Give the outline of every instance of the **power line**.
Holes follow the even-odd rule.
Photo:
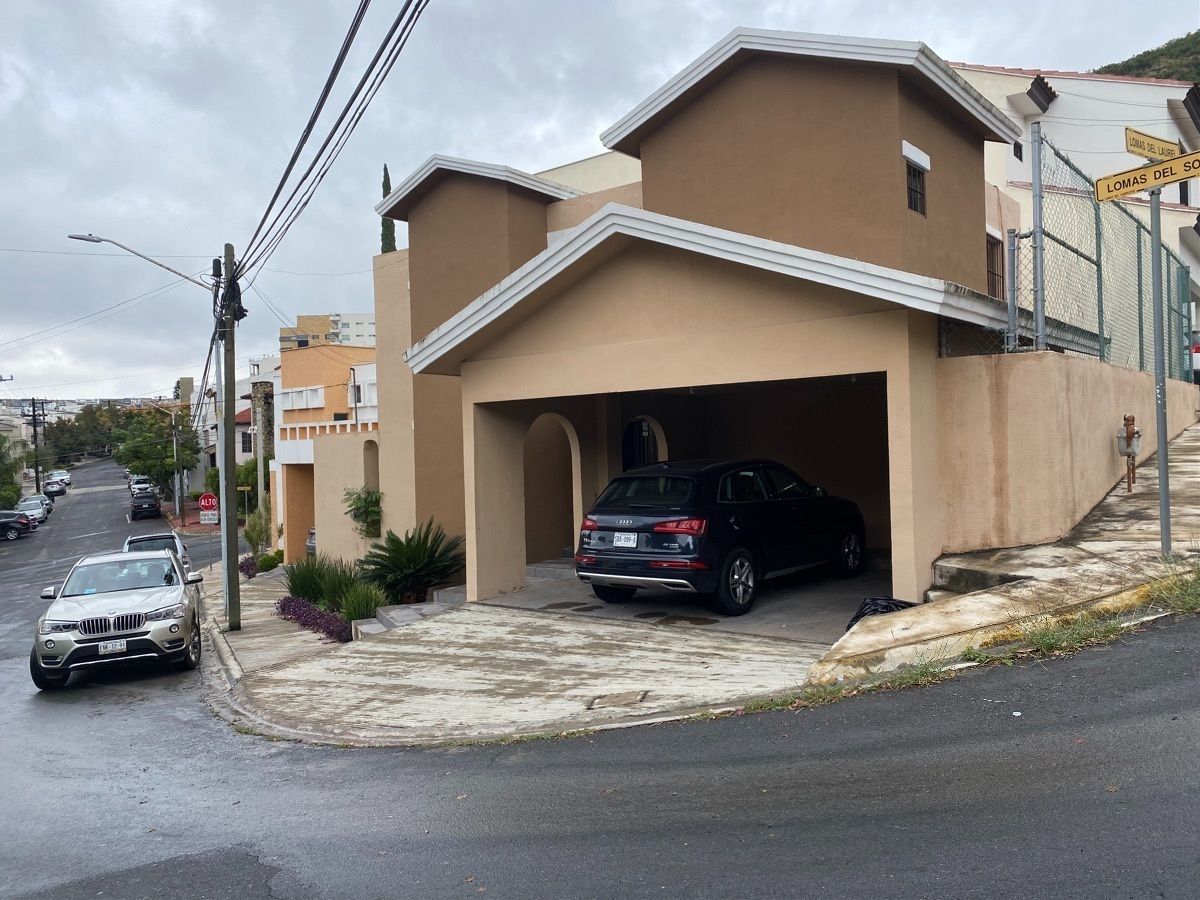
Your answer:
[[[20,253],[46,255],[90,256],[97,257],[117,257],[125,259],[131,259],[130,255],[123,253],[118,253],[87,251],[71,251],[40,249],[0,247],[0,252]],[[197,254],[188,255],[170,254],[151,254],[157,258],[192,259],[209,258],[205,255]]]
[[[283,205],[275,214],[266,230],[256,234],[256,238],[247,247],[239,271],[248,272],[256,266],[264,265],[305,208],[339,154],[397,59],[429,0],[406,0],[322,144]],[[332,143],[333,149],[326,154]]]

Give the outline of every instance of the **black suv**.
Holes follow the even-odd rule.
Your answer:
[[[853,502],[828,495],[779,463],[762,459],[664,462],[628,471],[611,482],[583,520],[576,559],[576,575],[604,602],[628,600],[640,587],[715,594],[716,605],[725,614],[740,615],[750,610],[761,580],[828,563],[838,575],[849,578],[862,571],[865,533],[861,512]]]
[[[161,517],[161,506],[158,496],[152,491],[140,492],[132,496],[130,502],[130,520],[135,520],[144,516]]]

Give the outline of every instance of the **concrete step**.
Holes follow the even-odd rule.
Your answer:
[[[1022,580],[1023,577],[996,570],[972,566],[958,562],[952,563],[938,560],[933,565],[933,588],[946,590],[961,594],[994,588],[1004,584]]]
[[[571,580],[575,578],[575,564],[573,558],[547,560],[527,565],[526,572],[526,579],[549,580]]]
[[[352,636],[353,640],[359,640],[371,635],[383,633],[388,630],[386,626],[376,618],[370,618],[352,621]]]
[[[932,588],[925,591],[923,597],[923,602],[927,603],[939,600],[946,600],[956,598],[963,596],[960,592],[943,589]]]

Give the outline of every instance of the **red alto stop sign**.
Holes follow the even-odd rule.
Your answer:
[[[208,512],[218,510],[218,499],[216,495],[211,493],[203,493],[198,500],[200,510]]]

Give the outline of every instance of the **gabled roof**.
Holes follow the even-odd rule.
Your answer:
[[[234,422],[238,425],[248,425],[252,423],[252,408],[248,408],[235,413]]]
[[[1093,80],[1138,83],[1165,86],[1191,87],[1192,82],[1170,79],[1091,72],[1083,72],[1068,70],[1044,69],[1035,69],[977,64],[962,62],[947,62],[952,68],[1021,76],[1047,76],[1053,78]]]
[[[542,252],[410,347],[404,356],[413,373],[457,374],[460,363],[470,355],[475,336],[495,322],[508,316],[527,298],[556,277],[602,253],[605,244],[643,240],[880,299],[902,306],[978,325],[1003,328],[1008,318],[1005,304],[954,283],[616,204],[608,204],[573,230],[565,239]]]
[[[506,182],[522,190],[544,198],[549,202],[579,196],[581,191],[505,166],[434,154],[408,177],[374,208],[381,217],[405,221],[412,205],[448,174],[457,173]]]
[[[600,138],[606,147],[638,157],[641,137],[657,119],[689,93],[719,75],[739,58],[751,54],[776,54],[888,66],[906,70],[961,108],[965,114],[979,124],[987,139],[1011,143],[1021,136],[1021,130],[1004,114],[923,43],[756,29],[740,27],[735,29],[603,133]]]

